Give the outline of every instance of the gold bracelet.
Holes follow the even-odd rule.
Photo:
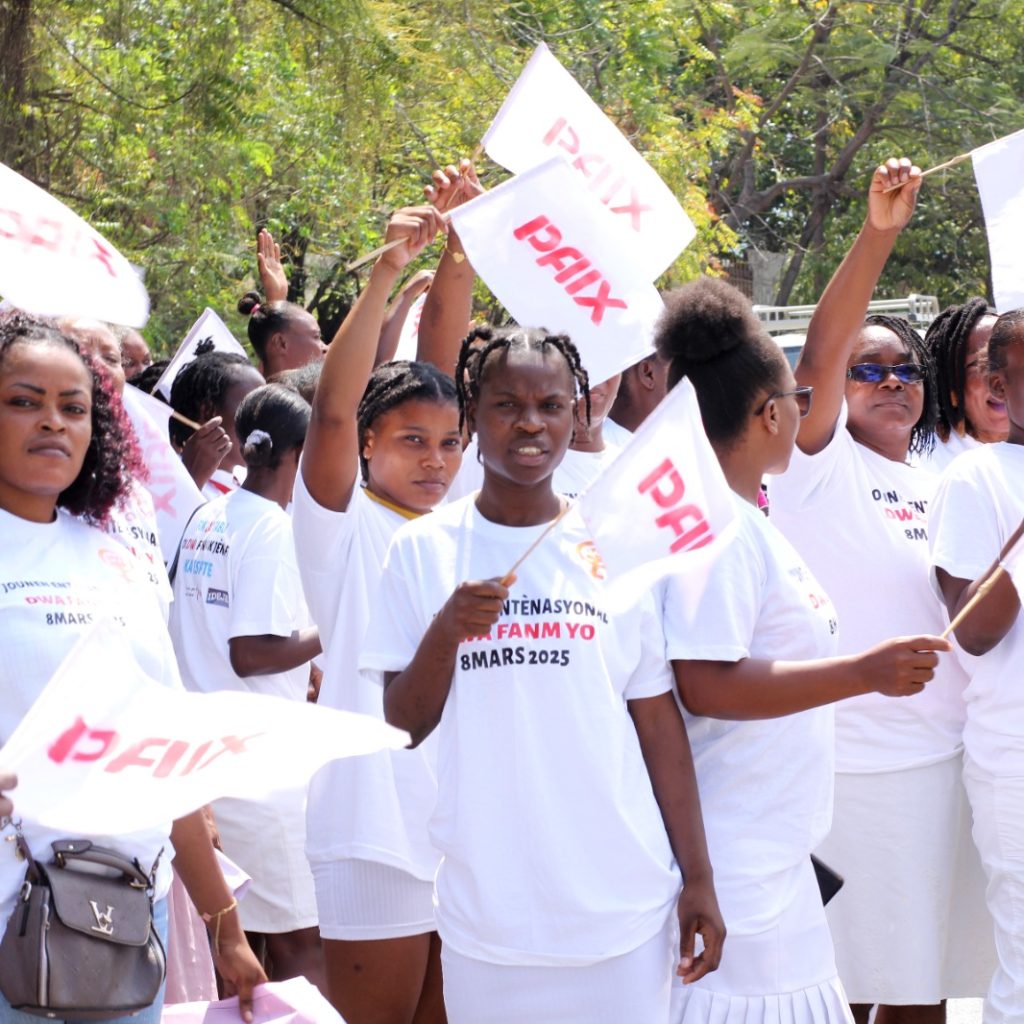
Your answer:
[[[212,913],[203,913],[199,915],[208,926],[212,921],[216,921],[213,940],[215,953],[219,955],[219,934],[221,926],[221,920],[223,916],[235,910],[238,906],[238,898],[232,897],[231,901],[227,906],[216,912]]]

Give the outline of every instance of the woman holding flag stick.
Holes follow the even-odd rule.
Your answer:
[[[480,493],[406,525],[393,539],[361,664],[383,683],[386,718],[410,731],[415,743],[437,742],[438,798],[430,834],[444,856],[436,880],[446,1008],[450,1024],[490,1024],[545,1020],[598,1024],[667,1020],[673,964],[687,983],[716,968],[724,935],[713,886],[685,729],[674,701],[656,611],[649,599],[618,616],[605,612],[602,568],[584,527],[572,516],[543,539],[514,577],[507,570],[563,510],[565,501],[552,490],[552,475],[570,442],[577,403],[588,406],[587,377],[568,338],[541,330],[477,328],[464,340],[456,375],[463,418],[478,442],[485,473]],[[694,948],[698,931],[705,949]]]
[[[0,559],[0,635],[5,653],[0,669],[0,744],[6,740],[72,647],[96,619],[109,614],[125,629],[137,661],[152,678],[181,686],[158,598],[133,555],[100,530],[113,508],[127,496],[131,475],[141,464],[124,413],[103,372],[71,339],[54,329],[17,315],[0,320],[0,534],[5,538]],[[173,842],[174,862],[198,910],[216,924],[215,963],[230,990],[240,994],[243,1018],[252,1020],[252,987],[266,979],[244,937],[230,891],[222,878],[202,815],[196,812],[167,826],[115,837],[89,837],[155,870],[155,926],[166,932],[166,895],[170,881],[170,856],[159,857]],[[9,842],[0,844],[0,921],[6,922],[26,869]],[[45,863],[51,859],[50,842],[68,837],[27,823],[24,832],[34,856]],[[0,996],[0,1020],[7,1024],[29,1024],[37,1018],[15,1010]],[[122,1019],[143,1024],[159,1022],[163,989],[153,1004],[138,1015]]]
[[[944,600],[961,646],[969,653],[970,685],[967,694],[964,777],[974,816],[974,834],[988,881],[986,899],[993,919],[998,963],[986,996],[985,1021],[1024,1020],[1024,811],[1024,702],[1019,681],[1024,659],[1024,627],[1021,623],[1019,590],[1020,530],[1024,516],[1024,311],[1016,310],[999,317],[988,341],[992,391],[1005,404],[1009,420],[1008,440],[982,446],[957,458],[943,477],[932,508],[931,557],[935,584]],[[997,564],[987,565],[998,551]]]
[[[832,803],[833,703],[870,692],[889,698],[920,694],[948,643],[935,635],[893,639],[856,654],[836,658],[837,615],[828,596],[794,549],[757,507],[763,476],[787,470],[800,424],[812,408],[813,388],[798,385],[782,352],[757,321],[745,297],[726,283],[705,278],[668,295],[656,337],[659,354],[668,362],[670,388],[686,376],[695,388],[706,432],[734,495],[739,529],[704,575],[684,570],[667,582],[664,619],[667,644],[692,741],[715,878],[729,935],[720,970],[688,989],[674,987],[672,1024],[743,1018],[749,1024],[781,1018],[799,1024],[838,1024],[850,1017],[809,855],[829,830]]]
[[[830,594],[839,614],[839,653],[849,654],[894,633],[939,634],[945,625],[944,611],[928,585],[928,517],[937,478],[910,458],[930,450],[938,411],[933,371],[925,343],[905,320],[866,315],[868,302],[898,236],[911,220],[921,175],[908,159],[891,159],[876,169],[870,182],[865,223],[817,305],[795,373],[798,384],[815,387],[815,404],[799,427],[796,450],[787,471],[773,479],[769,489],[771,517]],[[880,1005],[878,1024],[934,1024],[943,1020],[945,998],[980,995],[990,968],[980,866],[969,836],[969,812],[961,778],[965,675],[956,657],[941,655],[933,681],[912,699],[893,703],[868,692],[836,708],[836,781],[834,821],[818,853],[845,876],[850,898],[838,898],[828,908],[840,975],[858,1021],[866,1021],[872,1004]]]

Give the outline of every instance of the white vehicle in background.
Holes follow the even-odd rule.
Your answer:
[[[791,365],[795,366],[804,342],[807,327],[815,310],[815,305],[789,306],[754,305],[753,310],[782,349]],[[922,336],[941,310],[937,297],[930,295],[911,294],[905,298],[877,300],[869,303],[868,313],[899,316],[908,320]]]

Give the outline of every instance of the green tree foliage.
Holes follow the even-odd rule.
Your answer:
[[[1022,0],[934,0],[727,2],[720,0],[470,0],[448,5],[404,0],[0,0],[0,158],[65,199],[145,270],[154,310],[147,332],[160,349],[172,347],[205,304],[216,308],[240,337],[245,331],[234,302],[255,280],[255,232],[266,225],[284,245],[293,299],[312,308],[329,334],[359,290],[359,276],[345,273],[344,263],[378,245],[390,210],[419,200],[432,168],[472,152],[534,46],[543,39],[667,180],[699,228],[698,237],[662,282],[679,281],[757,247],[796,253],[787,287],[794,296],[811,299],[860,221],[864,185],[875,160],[902,150],[929,165],[1018,126]],[[925,189],[920,218],[890,268],[890,283],[946,294],[983,287],[988,270],[970,170],[960,169]],[[494,185],[507,174],[484,161],[483,180]]]

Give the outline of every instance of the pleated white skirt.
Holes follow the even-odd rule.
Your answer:
[[[853,1024],[845,993],[837,975],[833,946],[810,859],[794,869],[793,885],[794,897],[772,927],[756,934],[727,934],[720,969],[685,987],[677,976],[673,980],[670,1024]],[[716,878],[716,885],[728,884],[728,880]]]

